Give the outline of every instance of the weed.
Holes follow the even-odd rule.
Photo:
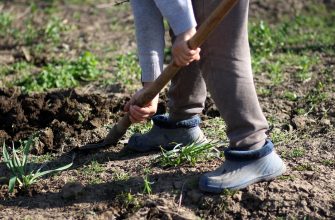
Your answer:
[[[313,166],[309,163],[304,163],[306,164],[302,164],[292,168],[294,169],[292,170],[301,171],[312,171],[314,170]]]
[[[39,156],[32,156],[32,162],[37,163],[44,163],[52,160],[55,159],[55,155],[52,155],[51,153],[47,153]]]
[[[11,26],[13,18],[12,17],[9,13],[0,13],[0,37],[6,37],[6,35],[10,34],[11,30],[12,30]]]
[[[290,150],[289,156],[290,158],[294,158],[301,157],[305,154],[305,150],[301,148],[297,148],[293,149],[291,152]]]
[[[66,88],[78,86],[80,82],[86,81],[90,81],[95,80],[98,76],[102,74],[102,71],[98,70],[97,67],[99,63],[94,55],[89,52],[85,52],[82,56],[79,57],[76,61],[72,62],[65,61],[57,65],[48,64],[40,73],[35,76],[27,75],[17,82],[16,81],[16,85],[22,86],[23,90],[28,92],[35,91],[44,91],[51,88]]]
[[[149,171],[151,170],[146,168],[144,171],[145,174],[143,178],[144,182],[143,194],[144,193],[145,193],[149,195],[151,195],[152,191],[151,185],[154,183],[149,181],[149,177],[148,177],[151,171]]]
[[[210,159],[214,157],[220,157],[220,151],[214,147],[211,143],[205,143],[199,144],[194,143],[184,146],[181,145],[183,144],[177,144],[173,149],[169,151],[165,150],[162,147],[162,153],[157,159],[161,166],[177,166],[183,163],[189,163],[192,165],[194,165],[199,161]]]
[[[295,133],[284,130],[278,129],[276,128],[271,131],[270,136],[273,142],[278,144],[278,143],[282,142],[286,143],[295,138],[296,138],[296,134]]]
[[[284,79],[283,77],[283,73],[282,66],[281,62],[277,61],[278,62],[274,62],[270,63],[267,67],[268,69],[268,73],[270,77],[272,83],[276,86],[282,83]]]
[[[149,121],[145,123],[140,123],[134,124],[131,126],[129,130],[129,134],[131,135],[135,133],[142,133],[142,134],[147,132],[152,128],[153,124],[152,120]]]
[[[116,201],[118,201],[124,208],[133,210],[134,208],[135,210],[138,209],[140,206],[140,204],[138,200],[135,196],[130,193],[132,192],[127,192],[129,193],[122,193],[116,196]]]
[[[39,35],[38,31],[32,23],[33,22],[29,20],[27,21],[26,22],[26,27],[24,32],[22,36],[22,38],[24,42],[26,45],[30,45],[34,43],[37,39]]]
[[[138,63],[138,59],[135,53],[128,53],[124,55],[119,55],[116,59],[116,70],[115,81],[120,82],[125,85],[129,85],[134,83],[135,82],[139,81],[141,72],[141,69]]]
[[[224,189],[221,194],[222,195],[224,195],[226,197],[231,197],[235,195],[238,191],[237,190],[225,189]]]
[[[258,22],[250,23],[249,30],[249,37],[250,45],[252,53],[256,56],[258,55],[265,56],[272,54],[272,53],[276,47],[276,44],[274,39],[272,35],[272,31],[268,24],[263,21]]]
[[[12,152],[11,157],[4,142],[3,147],[3,159],[7,166],[11,170],[12,176],[9,181],[9,192],[13,192],[15,186],[18,181],[18,183],[20,188],[27,190],[30,186],[38,181],[41,177],[55,172],[62,171],[71,167],[72,163],[56,169],[44,171],[40,171],[44,167],[44,163],[38,170],[32,170],[28,169],[29,155],[32,146],[34,145],[36,137],[37,136],[33,135],[26,141],[22,142],[22,152],[17,151],[13,145]]]
[[[325,101],[327,97],[327,95],[324,91],[324,87],[325,85],[321,82],[319,81],[316,86],[316,87],[311,90],[307,95],[305,98],[305,99],[307,103],[308,108],[309,108],[306,114],[306,115],[313,111],[317,105]]]
[[[334,160],[324,159],[326,160],[322,160],[321,163],[326,166],[333,167],[335,166],[335,160]]]
[[[299,108],[295,110],[298,116],[299,115],[305,115],[306,113],[305,109],[303,108]]]
[[[55,17],[52,17],[46,25],[44,29],[44,39],[45,37],[46,41],[49,41],[53,43],[59,43],[61,38],[61,33],[65,31],[69,28],[63,20],[62,22],[59,18]]]
[[[9,79],[5,76],[12,75],[16,77],[22,74],[28,74],[32,71],[34,67],[30,64],[26,62],[22,61],[21,62],[17,62],[10,65],[6,65],[0,66],[0,86],[4,87],[4,86],[8,87],[12,87],[15,83],[14,84],[13,80],[7,80]]]
[[[296,177],[292,175],[284,175],[277,177],[277,178],[281,180],[294,181],[294,180]]]
[[[113,174],[112,176],[113,180],[118,181],[127,181],[130,177],[128,173],[123,171],[121,171],[113,170]]]
[[[296,93],[289,91],[285,91],[283,95],[284,98],[289,100],[290,101],[297,101],[298,97]]]
[[[100,174],[104,172],[106,170],[101,164],[94,160],[92,160],[90,165],[83,168],[82,171],[84,175],[84,176],[88,178],[89,183],[93,184],[97,184],[102,182],[101,177],[100,179]]]
[[[207,120],[203,122],[203,130],[207,138],[211,140],[220,140],[220,142],[228,142],[228,138],[226,134],[226,127],[225,123],[221,117],[216,117]]]
[[[259,96],[263,96],[267,97],[265,96],[270,96],[272,93],[271,89],[262,87],[258,87],[260,88],[257,88],[257,93]]]

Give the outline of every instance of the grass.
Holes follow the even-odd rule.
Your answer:
[[[130,128],[128,129],[127,133],[130,135],[137,133],[141,133],[142,134],[147,132],[151,129],[153,125],[153,121],[151,120],[150,120],[145,123],[140,123],[132,124]]]
[[[35,75],[25,75],[22,79],[18,80],[15,84],[22,87],[24,91],[28,92],[39,91],[45,91],[52,88],[68,88],[75,87],[81,84],[81,83],[91,81],[97,79],[103,72],[98,69],[99,63],[97,59],[93,54],[89,52],[85,52],[76,60],[71,62],[69,61],[63,61],[57,64],[49,64],[39,73]]]
[[[296,148],[295,148],[291,150],[282,152],[281,155],[283,158],[292,159],[296,158],[300,158],[304,156],[306,152],[303,148],[299,147],[298,147]]]
[[[126,53],[128,54],[123,54],[116,57],[116,71],[115,69],[116,74],[112,80],[116,82],[119,82],[123,84],[128,86],[140,81],[140,79],[141,69],[139,65],[139,61],[137,55],[134,53]]]
[[[214,117],[216,118],[211,118],[207,120],[202,123],[201,127],[206,137],[210,140],[214,141],[218,141],[226,143],[228,142],[228,138],[226,134],[226,125],[224,121],[221,117]]]
[[[56,159],[56,155],[49,153],[45,153],[45,154],[37,156],[33,155],[32,156],[31,160],[33,161],[31,162],[38,163],[45,163],[50,161]]]
[[[166,150],[162,149],[161,155],[157,158],[158,163],[162,166],[164,167],[169,166],[178,166],[182,164],[186,163],[190,164],[194,166],[197,162],[211,159],[216,157],[220,157],[221,155],[220,151],[214,147],[214,145],[210,143],[205,143],[199,144],[194,143],[184,146],[180,145],[182,144],[178,144],[171,150]]]
[[[315,169],[315,167],[309,163],[306,163],[298,165],[295,167],[293,167],[293,170],[300,171],[300,172],[303,171],[314,171]]]
[[[152,191],[151,184],[152,186],[153,182],[150,182],[149,177],[150,172],[151,174],[151,170],[147,168],[144,170],[144,174],[145,174],[143,178],[144,183],[143,188],[143,193],[150,195],[151,195]]]
[[[116,196],[116,201],[118,201],[121,205],[123,207],[127,209],[129,209],[133,211],[137,210],[140,206],[140,202],[139,201],[135,196],[130,193],[132,192],[124,193],[124,192]]]
[[[310,90],[307,93],[303,98],[302,96],[301,102],[303,106],[300,106],[294,110],[297,115],[302,115],[307,116],[312,113],[316,111],[318,107],[319,106],[327,100],[328,96],[328,92],[326,92],[327,86],[327,85],[320,81],[317,81],[315,87]],[[322,114],[326,116],[327,114],[327,110],[322,110]]]
[[[12,31],[11,27],[13,19],[13,18],[10,13],[8,13],[4,12],[6,13],[1,13],[0,16],[0,37],[6,37],[6,35],[11,34],[11,29]]]
[[[117,67],[116,76],[117,79],[125,84],[131,84],[140,79],[141,69],[140,69],[138,57],[133,53],[128,53],[123,55],[119,55],[116,59],[117,62],[116,67]]]
[[[20,146],[21,150],[18,150],[12,147],[12,155],[10,155],[4,142],[3,149],[2,157],[3,155],[3,160],[12,174],[9,181],[8,188],[8,192],[12,193],[16,184],[18,183],[20,189],[27,190],[30,186],[38,181],[42,177],[49,174],[57,172],[62,171],[71,167],[72,163],[66,165],[52,170],[41,171],[45,164],[42,164],[42,166],[36,170],[31,168],[29,165],[29,161],[30,157],[29,154],[31,149],[34,144],[36,139],[36,135],[32,135],[27,141],[22,141]]]
[[[297,134],[294,132],[292,132],[275,128],[275,129],[272,130],[270,134],[270,137],[273,142],[277,144],[282,143],[288,143],[293,140],[297,138]]]
[[[331,18],[335,18],[335,13],[327,11],[326,7],[311,5],[309,11],[303,14],[297,15],[293,18],[285,18],[275,24],[270,24],[264,21],[253,21],[249,23],[249,37],[252,56],[252,61],[253,69],[256,74],[266,74],[271,82],[271,86],[280,86],[284,83],[292,80],[296,82],[306,82],[311,79],[315,66],[320,63],[318,56],[314,54],[318,52],[334,53],[334,42],[332,36],[335,36],[335,26],[334,22],[330,22]],[[269,90],[258,90],[258,94],[267,96],[271,94]],[[319,16],[314,16],[315,12]]]
[[[291,101],[297,101],[298,99],[298,97],[296,93],[291,91],[285,91],[283,95],[283,98],[288,100]]]
[[[326,160],[322,160],[321,163],[326,166],[330,167],[334,167],[335,165],[335,160],[324,159]]]
[[[103,165],[98,162],[94,160],[93,159],[89,165],[82,168],[81,171],[83,175],[87,178],[89,183],[92,184],[98,184],[103,182],[104,181],[100,178],[100,174],[106,171],[106,169]]]
[[[112,179],[115,181],[125,181],[129,180],[130,176],[127,172],[122,171],[118,170],[113,170]]]

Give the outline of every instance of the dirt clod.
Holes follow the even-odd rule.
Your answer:
[[[62,198],[67,199],[76,199],[83,191],[84,187],[81,183],[77,182],[73,182],[75,183],[69,183],[65,184],[63,188],[62,187],[61,195],[62,193]]]

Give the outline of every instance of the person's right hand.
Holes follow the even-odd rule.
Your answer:
[[[198,48],[194,50],[190,49],[187,43],[188,40],[192,38],[195,34],[196,32],[196,28],[192,28],[187,31],[177,36],[175,41],[172,46],[172,56],[174,63],[178,66],[186,66],[190,64],[191,62],[196,61],[200,59],[200,48]]]
[[[124,108],[124,111],[129,112],[129,117],[131,122],[134,123],[139,123],[144,122],[156,113],[157,111],[159,96],[157,95],[154,99],[144,106],[140,107],[134,104],[135,101],[139,95],[143,93],[143,89],[150,85],[152,83],[144,83],[143,88],[136,92],[126,104]]]

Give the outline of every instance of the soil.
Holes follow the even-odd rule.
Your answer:
[[[112,123],[113,119],[117,118],[122,111],[123,106],[129,97],[114,93],[106,97],[96,94],[80,94],[77,90],[72,89],[43,93],[38,93],[30,95],[22,94],[19,90],[11,89],[0,89],[0,99],[1,103],[0,112],[0,119],[3,123],[1,124],[0,131],[2,140],[8,143],[12,141],[16,142],[29,136],[36,132],[40,132],[40,143],[36,146],[35,153],[41,155],[50,152],[56,152],[63,153],[81,145],[88,141],[96,141],[107,135],[103,126]],[[95,130],[89,134],[87,131]]]
[[[286,163],[288,170],[285,175],[270,182],[257,183],[239,191],[228,191],[218,195],[203,193],[198,188],[197,182],[201,175],[218,167],[223,161],[219,158],[197,163],[195,166],[185,165],[174,167],[163,167],[153,162],[160,153],[156,152],[138,154],[129,151],[125,148],[129,134],[115,146],[96,152],[82,153],[74,150],[85,144],[98,141],[105,137],[108,131],[107,125],[112,125],[124,114],[122,108],[131,96],[130,92],[118,85],[103,87],[89,86],[73,89],[60,90],[56,89],[41,93],[26,94],[15,88],[0,88],[0,143],[19,145],[19,140],[24,139],[37,132],[40,138],[32,152],[36,156],[52,155],[52,159],[45,162],[48,168],[55,168],[70,162],[74,157],[74,164],[69,170],[44,178],[27,191],[16,189],[13,194],[9,194],[7,185],[10,174],[4,163],[0,163],[0,174],[6,178],[0,181],[0,219],[173,219],[335,219],[335,136],[334,83],[329,83],[322,91],[327,94],[327,99],[316,105],[308,115],[299,115],[296,110],[306,106],[306,100],[300,99],[293,101],[282,99],[282,91],[289,89],[296,92],[299,97],[317,87],[318,83],[335,78],[335,71],[322,75],[317,71],[325,66],[334,66],[335,58],[320,52],[320,66],[314,70],[312,80],[298,84],[287,82],[273,89],[271,96],[259,96],[260,102],[267,118],[276,122],[271,127],[268,135],[273,136],[279,131],[286,132],[287,136],[293,136],[286,141],[282,140],[276,143],[276,149]],[[110,35],[107,23],[109,14],[105,8],[100,15],[87,5],[72,5],[60,4],[61,14],[71,22],[77,22],[79,29],[66,37],[66,43],[74,48],[70,56],[74,56],[86,46],[76,45],[78,36],[82,36],[83,42],[100,41],[116,41],[119,46],[115,51],[104,52],[103,45],[93,46],[95,53],[105,55],[112,58],[117,52],[121,53],[134,49],[136,44],[131,30],[117,31]],[[275,22],[277,17],[288,16],[297,11],[303,10],[307,3],[293,0],[285,2],[261,1],[251,0],[250,16],[269,20]],[[7,43],[7,47],[0,46],[0,63],[7,64],[20,60],[21,46]],[[209,96],[202,117],[205,121],[221,116]],[[149,178],[152,183],[152,192],[149,196],[143,192],[143,178],[146,168],[150,168]],[[13,1],[12,5],[6,1],[0,5],[12,11],[24,12],[24,1]],[[122,26],[129,25],[132,21],[130,11],[115,13]],[[165,93],[161,97],[158,113],[166,112],[167,99]],[[37,63],[49,62],[50,58],[46,52],[34,57]],[[267,78],[258,74],[255,78],[256,87],[266,85]],[[71,20],[70,15],[78,10],[85,15],[78,21]],[[325,4],[330,8],[334,7],[334,1],[315,1]],[[91,171],[94,163],[98,164],[103,169]],[[302,154],[295,157],[296,150],[301,150]],[[215,126],[204,123],[203,128],[207,126],[215,128]],[[42,163],[36,161],[33,165],[37,167]],[[101,7],[109,6],[101,3]],[[132,200],[128,194],[134,195]],[[122,179],[122,174],[128,175]]]

